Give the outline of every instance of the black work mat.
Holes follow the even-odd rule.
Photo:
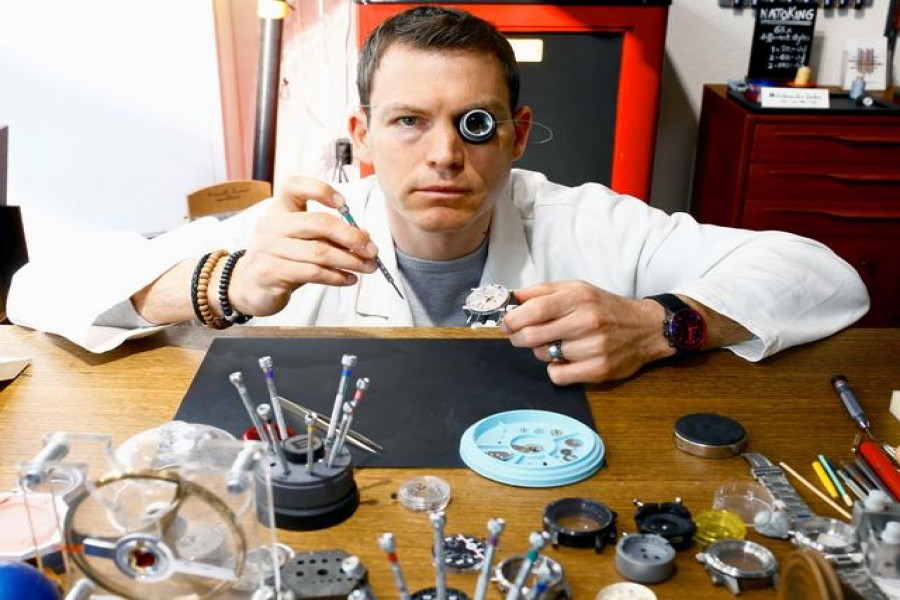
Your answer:
[[[220,338],[213,341],[174,419],[213,425],[239,436],[251,424],[228,374],[240,370],[255,404],[269,402],[264,376],[258,365],[259,356],[273,357],[278,394],[330,418],[341,370],[342,354],[355,354],[359,359],[344,399],[352,398],[357,377],[369,377],[370,386],[355,412],[351,428],[381,444],[386,450],[376,456],[352,448],[355,465],[385,467],[464,467],[458,451],[460,437],[471,424],[498,412],[521,409],[541,409],[568,415],[594,428],[583,385],[557,387],[547,378],[546,365],[535,358],[530,350],[513,348],[506,339],[247,338]],[[287,421],[299,433],[306,432],[302,420],[286,414]]]

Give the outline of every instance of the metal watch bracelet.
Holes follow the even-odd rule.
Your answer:
[[[742,453],[743,458],[750,464],[753,477],[769,491],[775,499],[784,503],[786,511],[793,521],[801,521],[812,517],[814,513],[801,497],[793,486],[788,480],[782,468],[774,464],[766,457],[759,453]]]
[[[890,600],[889,596],[887,596],[875,582],[865,565],[863,561],[855,561],[843,564],[839,562],[830,561],[839,579],[863,599],[868,600]]]

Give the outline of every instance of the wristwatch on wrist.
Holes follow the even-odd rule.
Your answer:
[[[697,351],[701,348],[707,337],[706,323],[702,315],[684,302],[677,296],[673,294],[660,294],[646,297],[659,303],[665,308],[667,315],[663,323],[663,333],[669,345],[676,349],[675,357],[680,357]]]
[[[873,580],[865,564],[863,552],[854,527],[836,519],[821,517],[813,517],[798,524],[794,527],[792,542],[799,548],[808,548],[821,554],[833,567],[839,579],[856,593],[867,600],[887,600],[888,597]]]
[[[502,317],[507,311],[515,306],[513,293],[503,285],[494,283],[483,285],[473,289],[466,299],[463,308],[467,316],[467,324],[473,328],[498,325]]]

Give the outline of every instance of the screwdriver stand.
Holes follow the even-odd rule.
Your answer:
[[[349,518],[359,505],[359,493],[353,476],[352,457],[346,446],[336,456],[331,467],[327,467],[327,452],[319,437],[313,437],[314,461],[311,474],[307,472],[308,440],[307,435],[295,435],[282,442],[291,473],[286,474],[273,462],[271,469],[271,477],[275,524],[279,528],[291,530],[317,530],[335,525]]]

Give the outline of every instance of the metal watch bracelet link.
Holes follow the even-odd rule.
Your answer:
[[[793,521],[801,521],[812,517],[814,513],[801,497],[793,486],[788,480],[782,468],[774,464],[766,457],[759,453],[741,453],[745,460],[750,464],[752,476],[770,492],[776,500],[783,502],[787,512]]]
[[[840,580],[849,587],[862,598],[866,600],[890,600],[889,596],[883,592],[879,586],[874,581],[864,563],[860,561],[842,565],[833,563],[835,572]]]

